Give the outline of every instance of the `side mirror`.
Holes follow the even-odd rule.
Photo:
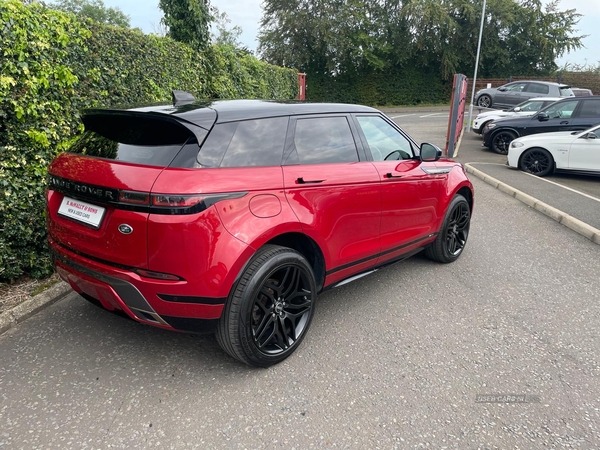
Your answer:
[[[540,112],[539,114],[538,112],[537,119],[540,121],[548,121],[549,119],[549,115],[545,112]]]
[[[498,86],[497,90],[503,92],[507,90],[507,88],[505,87],[501,87],[503,86],[499,87]]]
[[[514,107],[513,110],[515,112],[520,112],[521,110],[521,108],[519,107]]]
[[[584,134],[584,138],[589,139],[597,139],[596,133],[594,132],[590,132],[585,135]]]
[[[432,144],[428,143],[422,143],[420,147],[420,160],[423,162],[434,162],[440,159],[442,155],[442,151],[436,146]]]

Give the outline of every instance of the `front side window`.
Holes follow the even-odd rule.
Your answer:
[[[400,133],[381,117],[377,116],[357,116],[358,121],[369,146],[374,161],[409,159],[413,157],[412,147],[408,139]]]
[[[548,115],[550,119],[559,118],[570,118],[578,104],[578,101],[567,101],[565,102],[561,102],[553,105],[546,109],[545,111]]]
[[[280,117],[224,123],[215,125],[203,145],[198,154],[196,167],[238,167],[261,166],[277,166],[281,164],[283,150],[287,129],[288,117]]]
[[[529,101],[520,105],[520,111],[523,112],[536,112],[540,110],[544,105],[545,102],[541,101]]]
[[[517,84],[507,85],[503,86],[505,87],[507,92],[520,92],[524,90],[526,86],[526,83],[515,83]]]
[[[325,117],[321,118],[315,118],[297,119],[294,138],[294,148],[286,159],[285,164],[311,164],[334,163],[355,162],[359,160],[356,145],[348,121],[346,117]]]

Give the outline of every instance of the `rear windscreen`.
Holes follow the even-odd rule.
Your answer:
[[[188,129],[175,121],[158,118],[116,114],[114,115],[90,115],[83,118],[86,131],[71,144],[68,151],[80,154],[110,159],[137,164],[165,167],[193,167],[198,151],[197,137]]]
[[[575,95],[570,87],[560,87],[560,96],[563,97],[571,97]]]

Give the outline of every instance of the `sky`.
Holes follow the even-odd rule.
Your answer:
[[[600,54],[597,50],[600,46],[600,0],[563,0],[558,8],[562,10],[569,9],[576,9],[582,16],[577,27],[581,35],[590,35],[582,41],[586,48],[578,50],[564,56],[556,61],[560,68],[566,63],[582,65],[587,63],[596,66],[600,63]],[[261,0],[211,0],[211,4],[227,14],[231,22],[231,26],[238,25],[244,30],[239,40],[252,51],[256,50],[258,43],[256,39],[258,33],[259,23],[262,16]],[[105,6],[117,7],[130,17],[132,27],[137,27],[146,33],[159,33],[162,12],[158,7],[158,0],[104,0]],[[545,5],[551,0],[542,0]]]

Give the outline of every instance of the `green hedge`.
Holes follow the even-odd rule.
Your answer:
[[[64,148],[64,142],[81,130],[79,111],[88,107],[155,102],[169,100],[171,89],[182,89],[193,93],[198,98],[268,98],[289,99],[297,97],[297,71],[269,65],[229,47],[212,47],[201,55],[185,45],[167,38],[145,35],[138,31],[79,21],[75,16],[48,9],[38,3],[26,5],[16,0],[0,0],[0,281],[11,281],[24,274],[36,277],[46,276],[52,270],[46,245],[44,193],[47,167],[52,158]]]
[[[398,69],[385,73],[369,73],[326,78],[307,75],[307,84],[306,91],[307,99],[314,101],[319,101],[351,103],[380,106],[399,105],[411,105],[449,103],[451,95],[452,82],[444,81],[439,73],[423,73],[411,68]]]

